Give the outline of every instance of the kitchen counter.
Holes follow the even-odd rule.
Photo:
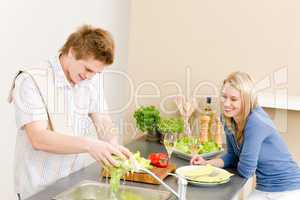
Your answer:
[[[233,199],[239,192],[243,187],[247,180],[235,174],[228,183],[222,185],[205,187],[196,186],[188,185],[187,190],[187,200],[200,199],[204,200],[207,199],[222,200],[226,200]],[[84,180],[88,180],[99,181],[100,168],[97,163],[93,163],[87,167],[68,176],[59,180],[45,189],[25,200],[50,200],[58,194],[66,190]],[[142,156],[147,157],[150,152],[160,152],[165,151],[164,147],[160,144],[156,142],[149,142],[144,139],[145,138],[141,138],[135,141],[126,146],[133,152],[139,150]],[[151,188],[154,189],[165,190],[164,186],[158,185],[154,185],[132,182],[127,181],[126,184],[135,186]],[[188,165],[188,161],[178,158],[173,155],[171,161],[178,167]],[[170,176],[165,179],[166,183],[172,187],[176,192],[177,188],[176,178],[171,176]],[[228,170],[230,171],[236,174],[235,171]],[[101,181],[105,181],[104,179]]]

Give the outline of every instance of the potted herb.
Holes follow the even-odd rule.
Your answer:
[[[147,137],[146,138],[151,141],[158,141],[160,137],[160,133],[158,131],[158,125],[160,121],[160,112],[153,106],[142,106],[134,112],[134,117],[136,121],[137,127],[140,130],[147,133]]]
[[[173,134],[181,133],[183,132],[184,126],[183,120],[179,118],[163,118],[158,125],[158,129],[162,135],[161,136],[160,142],[163,143],[163,138],[165,133],[175,133]]]

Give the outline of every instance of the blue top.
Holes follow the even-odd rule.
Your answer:
[[[291,155],[288,151],[287,146],[276,129],[272,121],[267,114],[261,107],[257,107],[249,114],[244,131],[244,139],[242,145],[239,146],[233,133],[228,129],[226,125],[224,126],[227,142],[227,154],[226,154],[220,158],[224,161],[224,168],[231,167],[237,168],[238,173],[243,177],[249,178],[256,173],[256,189],[261,191],[272,192],[279,192],[300,189],[300,170],[298,165],[293,160]]]

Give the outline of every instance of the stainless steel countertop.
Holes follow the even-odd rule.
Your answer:
[[[233,198],[242,188],[247,180],[237,175],[234,175],[228,183],[222,185],[214,186],[208,186],[204,187],[188,185],[187,192],[187,199],[190,200],[198,199],[205,200],[205,199],[210,200],[229,200]],[[88,180],[99,181],[100,168],[96,162],[86,168],[76,172],[66,177],[59,180],[38,193],[25,200],[49,200],[58,194],[66,190],[84,180]],[[141,138],[135,141],[126,146],[133,152],[139,150],[142,156],[147,157],[150,152],[160,152],[165,151],[164,147],[160,144],[156,142],[149,142],[144,139],[145,138]],[[164,186],[158,185],[153,185],[140,183],[130,182],[127,181],[126,184],[131,185],[150,188],[154,189],[165,190]],[[188,165],[188,161],[178,158],[172,155],[172,163],[176,164],[177,167]],[[176,190],[177,190],[177,186],[175,177],[170,176],[165,179],[166,183]],[[234,170],[228,170],[230,171],[236,174]]]

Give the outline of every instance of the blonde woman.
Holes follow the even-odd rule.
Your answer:
[[[235,168],[242,177],[249,178],[256,174],[256,189],[249,195],[248,199],[254,200],[275,199],[281,200],[290,199],[295,199],[299,198],[300,192],[300,170],[288,150],[287,146],[276,129],[272,121],[263,109],[257,104],[257,100],[253,91],[254,84],[251,78],[248,74],[241,72],[236,72],[229,75],[224,82],[221,91],[221,98],[222,118],[227,141],[227,153],[220,158],[209,160],[205,160],[200,156],[194,156],[191,160],[191,164],[198,165],[211,164],[217,167],[226,168],[230,167]]]

